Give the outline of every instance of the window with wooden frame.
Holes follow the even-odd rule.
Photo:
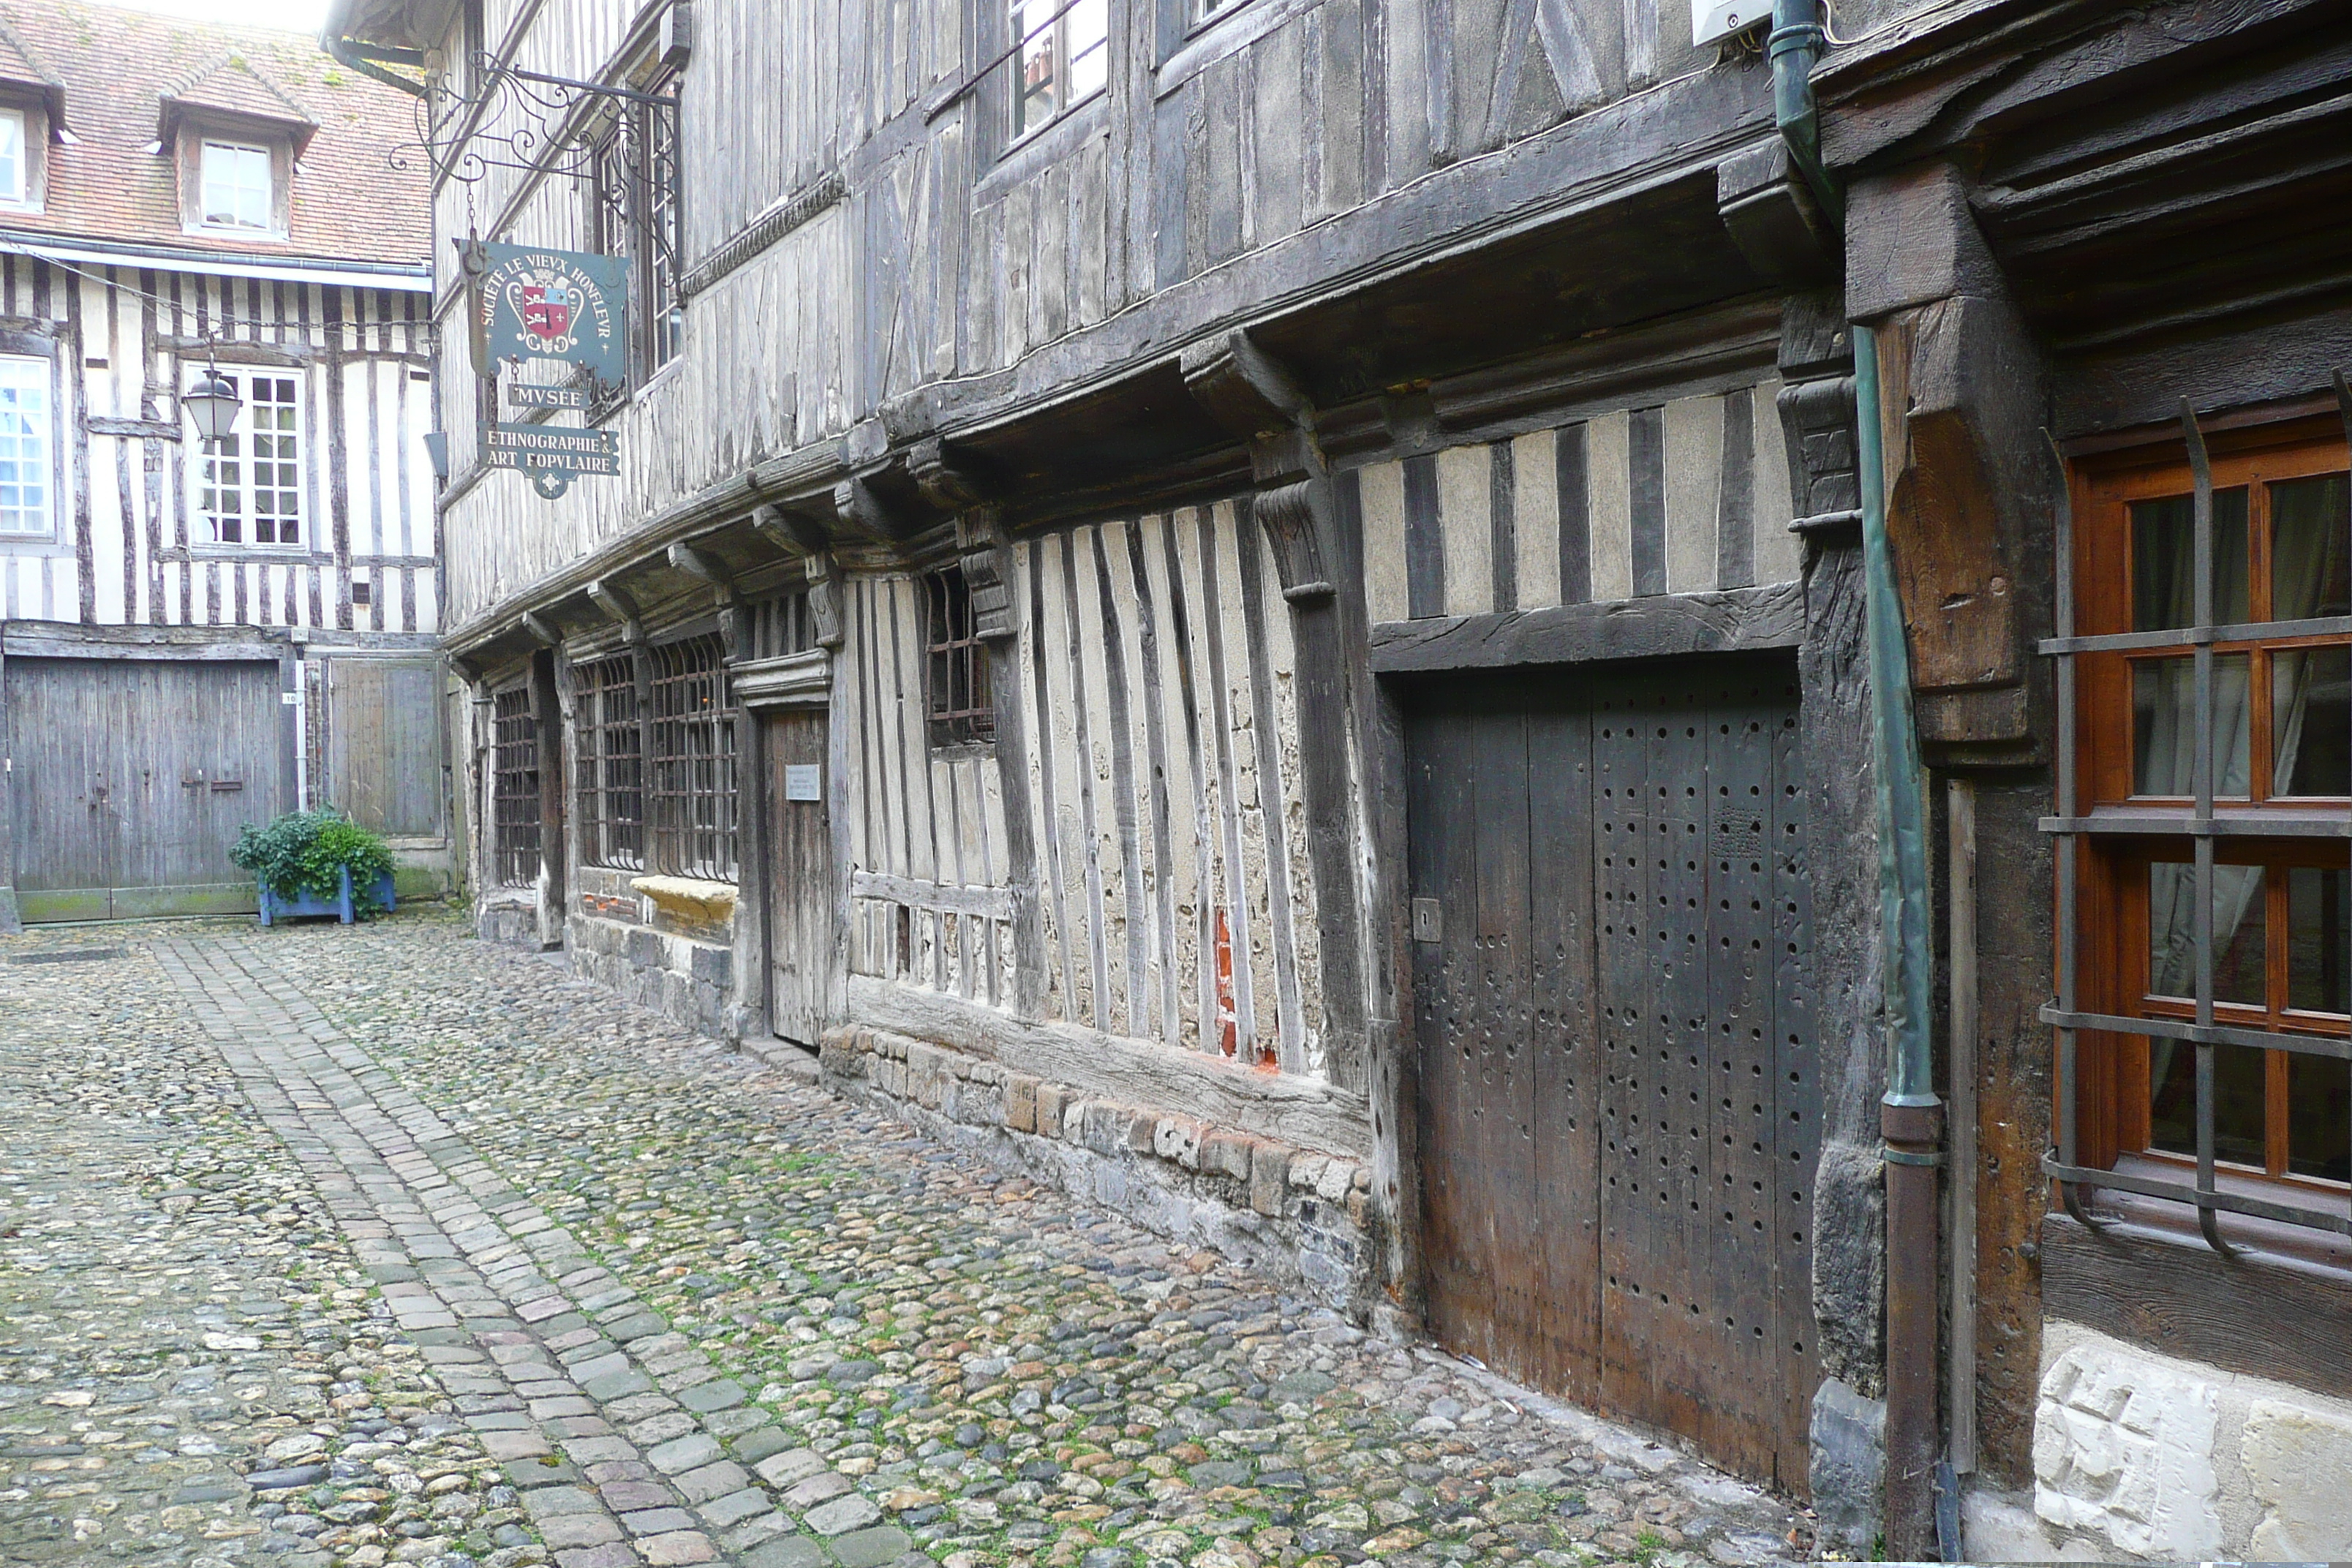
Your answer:
[[[731,882],[737,879],[736,711],[720,638],[707,635],[657,646],[643,654],[650,662],[649,772],[646,796],[647,863],[663,873]]]
[[[573,667],[575,809],[581,858],[587,864],[614,868],[638,868],[644,865],[643,704],[641,700],[639,659],[633,652]]]
[[[541,810],[538,727],[530,686],[526,682],[495,693],[492,700],[492,873],[502,887],[535,886],[541,868]]]
[[[930,741],[934,746],[984,742],[994,738],[994,719],[987,650],[975,624],[967,580],[961,567],[948,567],[924,576],[928,685],[927,699]]]
[[[2109,1186],[2190,1202],[2218,1246],[2217,1214],[2235,1212],[2352,1235],[2352,489],[2343,422],[2321,419],[2207,434],[2191,422],[2166,447],[2085,458],[2075,466],[2058,632],[2062,714],[2060,852],[2060,1148],[2052,1164],[2072,1205],[2083,1186]]]
[[[677,144],[677,72],[662,74],[627,99],[595,150],[593,163],[593,228],[598,250],[629,260],[629,353],[632,384],[641,384],[675,357],[683,340],[682,219]]]
[[[0,106],[0,204],[15,206],[27,205],[33,198],[26,113],[20,108]]]
[[[197,511],[209,526],[212,544],[294,546],[301,543],[301,459],[300,380],[295,374],[221,369],[218,374],[244,400],[234,430],[215,441],[204,442],[192,466]],[[191,364],[184,368],[189,385],[207,374],[206,366]]]
[[[52,362],[45,357],[0,355],[0,537],[48,537],[53,530],[52,437]]]
[[[1013,133],[1016,140],[1028,136],[1101,91],[1108,80],[1108,0],[1011,0],[1009,21],[1015,44],[1018,74],[1013,89]]]

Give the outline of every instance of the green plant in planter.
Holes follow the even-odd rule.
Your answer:
[[[264,826],[244,826],[231,852],[232,862],[252,874],[280,898],[295,899],[306,891],[331,899],[339,893],[339,872],[348,866],[353,891],[354,913],[364,915],[383,910],[377,884],[394,867],[391,851],[384,840],[331,807],[318,811],[285,813]]]

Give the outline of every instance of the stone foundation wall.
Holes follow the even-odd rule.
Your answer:
[[[670,882],[625,869],[582,866],[573,871],[572,906],[566,918],[566,946],[574,972],[700,1033],[734,1039],[734,965],[732,918],[711,918],[706,905],[696,905],[682,914],[673,913],[639,889],[639,881]],[[722,892],[730,909],[733,889],[708,884]]]
[[[530,952],[541,951],[542,944],[538,913],[535,905],[509,902],[484,902],[476,907],[476,934],[482,941]]]
[[[1073,1194],[1135,1219],[1157,1234],[1224,1253],[1298,1284],[1318,1300],[1363,1318],[1373,1305],[1374,1212],[1369,1169],[1352,1158],[1302,1149],[1157,1110],[1083,1098],[1076,1090],[961,1051],[883,1031],[854,1026],[828,1031],[819,1058],[824,1079],[836,1093],[887,1101],[933,1137],[972,1148]]]
[[[2352,1548],[2352,1403],[2160,1354],[2064,1321],[2052,1321],[2044,1328],[2044,1361],[2035,1419],[2033,1510],[2042,1539],[2000,1542],[1991,1556],[2123,1555],[2151,1560],[2347,1560]],[[1987,1544],[1970,1540],[1971,1556],[1984,1556]]]

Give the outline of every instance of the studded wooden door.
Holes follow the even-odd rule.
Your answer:
[[[1810,1215],[1820,1115],[1806,969],[1809,915],[1794,671],[1784,660],[1740,659],[1429,691],[1411,725],[1409,816],[1425,1254],[1433,1328],[1444,1341],[1516,1377],[1685,1435],[1741,1474],[1802,1490],[1808,1414],[1817,1378],[1811,1341]]]

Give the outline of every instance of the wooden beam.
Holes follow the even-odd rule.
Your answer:
[[[1705,594],[1661,595],[1602,604],[1586,604],[1498,614],[1384,623],[1370,630],[1370,662],[1375,672],[1391,675],[1796,647],[1804,640],[1803,584],[1789,584]]]
[[[2116,1225],[2094,1234],[2063,1215],[2051,1215],[2041,1226],[2042,1305],[2049,1319],[2074,1322],[2150,1350],[2339,1397],[2352,1397],[2352,1362],[2343,1348],[2352,1342],[2352,1275],[2247,1252],[2230,1259],[2218,1255],[2190,1228],[2176,1235],[2135,1224]]]

